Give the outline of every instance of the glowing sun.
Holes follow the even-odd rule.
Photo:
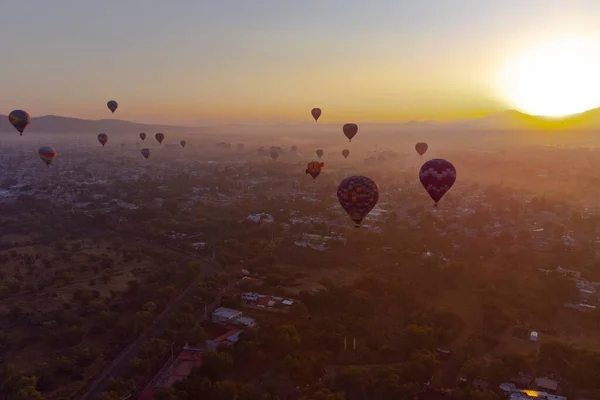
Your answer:
[[[513,107],[520,111],[535,115],[557,117],[579,113],[600,106],[600,43],[596,41],[576,38],[578,39],[563,39],[530,49],[505,65],[500,74],[499,85],[500,95]]]

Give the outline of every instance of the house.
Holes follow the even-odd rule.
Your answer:
[[[236,310],[223,307],[220,307],[215,310],[212,315],[212,322],[218,324],[224,324],[241,325],[249,327],[256,327],[258,324],[253,318],[249,317],[244,317],[241,311]]]
[[[546,378],[536,378],[535,381],[535,386],[539,389],[545,390],[553,392],[557,392],[556,391],[558,387],[558,383],[557,381]]]
[[[242,316],[242,312],[240,311],[223,307],[219,307],[213,311],[212,316],[212,323],[223,324],[233,323],[234,320]]]

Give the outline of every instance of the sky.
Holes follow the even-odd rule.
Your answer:
[[[95,119],[111,117],[105,103],[112,98],[120,103],[115,118],[144,122],[194,125],[209,121],[309,121],[311,107],[323,108],[322,123],[460,119],[486,115],[511,107],[497,94],[497,77],[500,67],[527,46],[566,35],[600,36],[600,1],[596,0],[302,0],[105,0],[101,1],[61,0],[0,0],[0,114],[7,114],[13,109],[26,109],[33,117],[48,114]]]

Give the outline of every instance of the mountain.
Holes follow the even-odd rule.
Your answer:
[[[179,126],[147,124],[131,122],[116,119],[89,120],[49,115],[47,116],[33,117],[25,132],[34,133],[97,133],[104,132],[108,133],[127,134],[145,132],[149,135],[158,132],[188,133],[205,131],[203,128]],[[8,120],[7,115],[0,115],[0,132],[5,133],[18,133]]]
[[[509,110],[494,114],[485,117],[463,121],[457,121],[447,124],[454,128],[485,130],[542,130],[547,131],[574,130],[572,129],[583,130],[600,129],[600,108],[596,108],[582,113],[556,118],[537,116],[531,115],[514,110]]]
[[[209,131],[215,133],[237,133],[242,134],[259,132],[263,134],[281,134],[283,130],[291,132],[305,132],[309,125],[311,132],[317,134],[327,133],[334,129],[339,129],[338,124],[300,122],[284,123],[269,122],[258,124],[231,123],[215,124],[210,126],[198,127],[150,124],[146,124],[114,119],[90,120],[49,115],[33,118],[26,132],[31,133],[96,133],[105,132],[109,134],[129,134],[143,132],[150,134],[158,132],[173,133],[204,133]],[[360,130],[375,133],[393,133],[401,131],[438,131],[446,129],[452,131],[456,130],[465,131],[473,130],[492,131],[521,130],[551,130],[556,131],[572,129],[580,129],[585,130],[600,129],[600,107],[582,113],[560,118],[550,118],[531,115],[514,110],[509,110],[479,118],[450,121],[446,122],[430,121],[409,121],[401,123],[383,123],[369,122],[359,123]],[[0,133],[16,133],[6,115],[0,115]]]

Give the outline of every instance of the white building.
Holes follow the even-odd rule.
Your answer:
[[[537,342],[538,338],[538,333],[536,331],[532,331],[530,334],[530,341],[532,341]]]
[[[248,327],[254,327],[258,326],[256,320],[250,317],[244,317],[241,311],[236,310],[223,307],[221,307],[212,312],[212,322],[218,324],[229,324],[242,325]]]
[[[221,324],[234,323],[234,320],[242,316],[242,312],[240,311],[223,307],[220,307],[213,311],[212,316],[212,322],[214,323]]]

